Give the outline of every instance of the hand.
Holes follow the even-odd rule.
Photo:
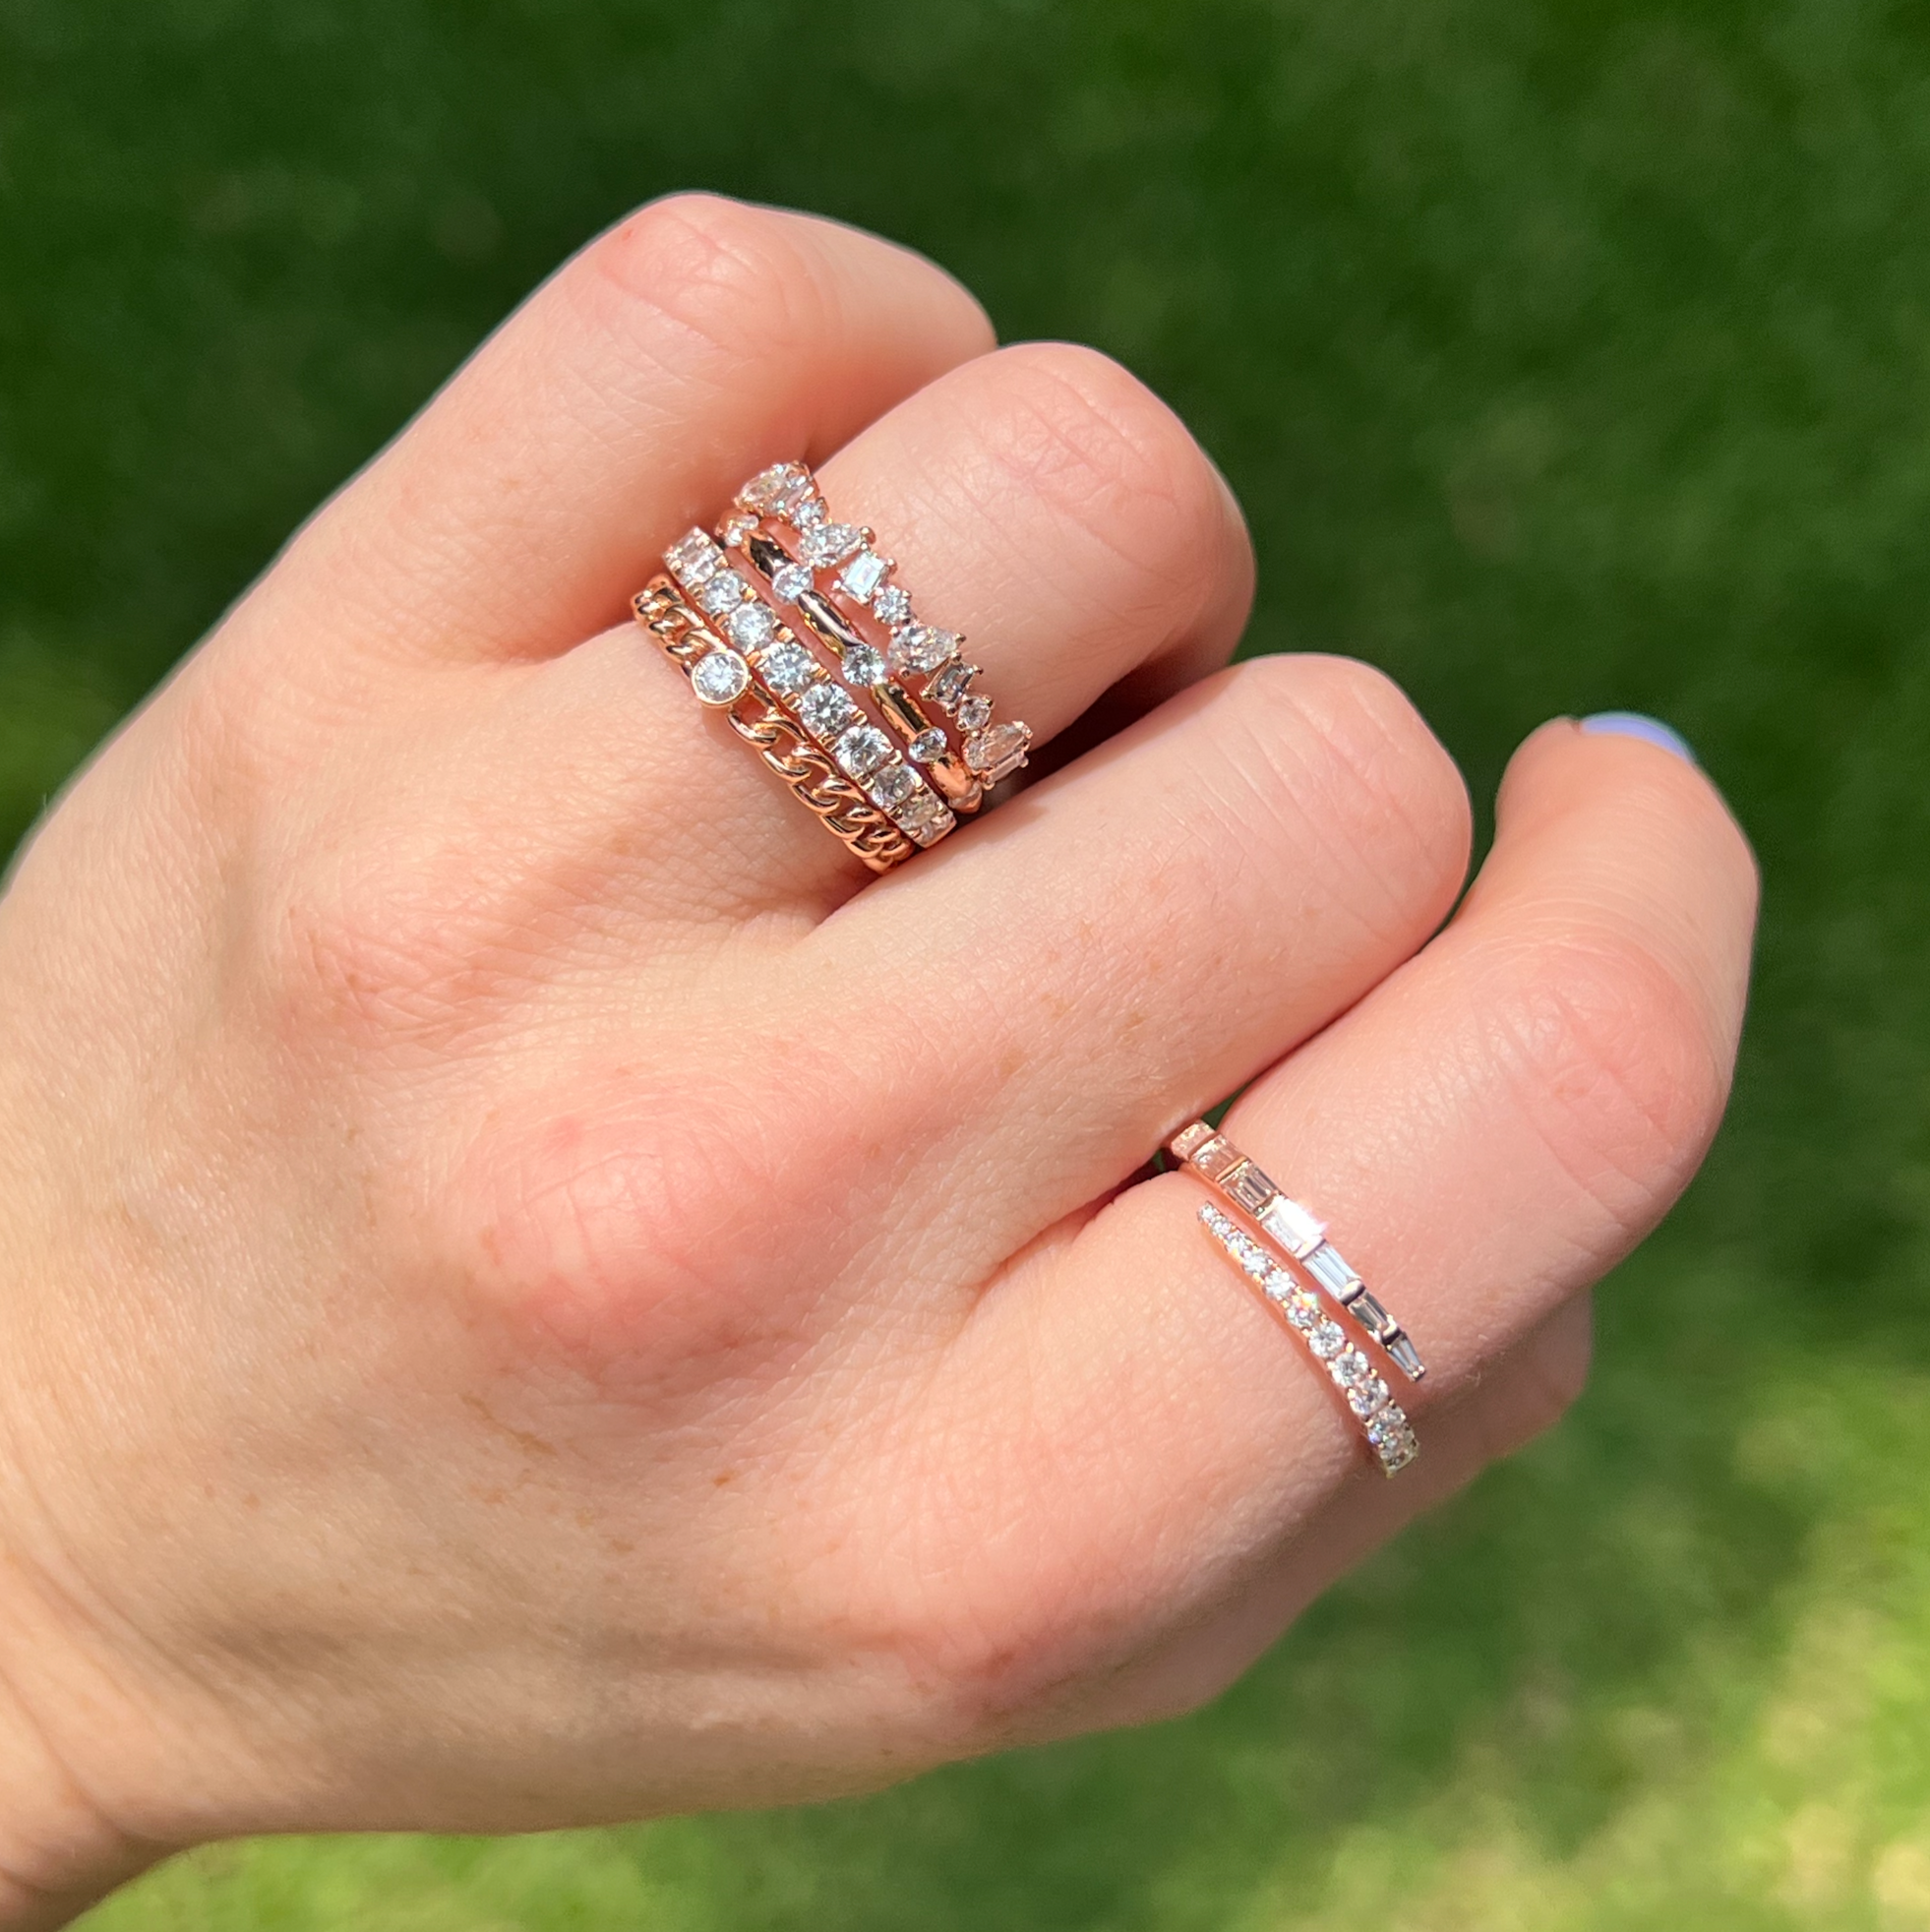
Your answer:
[[[1175,1713],[1225,1685],[1342,1568],[1562,1410],[1585,1371],[1588,1289],[1667,1208],[1719,1117],[1742,1007],[1755,883],[1746,845],[1701,773],[1659,749],[1555,722],[1527,742],[1506,778],[1493,856],[1450,924],[1471,836],[1459,775],[1398,690],[1358,663],[1284,656],[1221,671],[1245,619],[1252,568],[1236,506],[1178,421],[1116,365],[1065,345],[995,350],[971,297],[923,260],[824,221],[690,198],[646,208],[541,289],[391,450],[337,498],[73,789],[21,862],[0,914],[0,1850],[7,1923],[53,1923],[146,1857],[222,1833],[348,1828],[511,1830],[833,1793],[998,1745]],[[875,882],[783,792],[625,615],[660,549],[764,461],[816,456],[834,509],[875,527],[928,611],[964,630],[1006,715],[1103,740],[1007,806]],[[1249,1081],[1229,1129],[1333,1228],[1428,1357],[1418,1465],[1385,1482],[1297,1349],[1201,1237],[1191,1177],[1132,1180],[1164,1133]]]

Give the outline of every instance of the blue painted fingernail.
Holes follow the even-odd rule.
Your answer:
[[[1641,740],[1668,752],[1692,764],[1699,763],[1689,744],[1672,728],[1650,716],[1630,711],[1610,711],[1588,716],[1581,721],[1581,729],[1586,733],[1623,736]]]

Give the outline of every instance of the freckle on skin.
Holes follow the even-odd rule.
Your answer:
[[[737,1473],[733,1471],[725,1471],[713,1478],[713,1484],[719,1487],[726,1486],[734,1480]]]
[[[559,1453],[553,1444],[530,1432],[514,1428],[499,1419],[479,1396],[466,1392],[461,1399],[464,1405],[477,1415],[489,1428],[520,1448],[528,1455],[553,1458]]]

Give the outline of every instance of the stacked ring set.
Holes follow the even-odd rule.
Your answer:
[[[665,552],[668,571],[635,599],[635,614],[686,673],[699,701],[722,711],[796,794],[872,871],[883,872],[942,838],[983,807],[992,788],[1025,763],[1032,733],[1022,721],[995,721],[993,700],[975,687],[980,670],[963,659],[960,634],[923,622],[869,528],[833,520],[814,476],[802,463],[772,465],[744,486],[715,534],[694,528]]]
[[[694,527],[665,552],[667,571],[634,599],[634,613],[707,706],[719,711],[790,790],[866,867],[882,874],[948,834],[1025,762],[1033,734],[1023,722],[997,719],[957,634],[924,622],[869,528],[834,520],[809,468],[783,461],[747,482],[714,533]],[[1413,1427],[1391,1392],[1388,1372],[1417,1384],[1426,1371],[1410,1338],[1326,1239],[1324,1228],[1211,1126],[1195,1120],[1169,1143],[1173,1159],[1213,1187],[1219,1200],[1198,1210],[1206,1233],[1299,1339],[1387,1476],[1400,1472],[1419,1453]]]

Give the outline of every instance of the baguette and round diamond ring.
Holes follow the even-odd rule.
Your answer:
[[[1198,1215],[1210,1238],[1294,1329],[1358,1424],[1385,1473],[1391,1477],[1416,1459],[1419,1448],[1411,1423],[1380,1369],[1383,1362],[1412,1384],[1420,1382],[1426,1370],[1410,1337],[1327,1239],[1324,1225],[1285,1193],[1226,1137],[1203,1121],[1193,1121],[1168,1143],[1172,1157],[1205,1181],[1241,1217],[1237,1221],[1213,1202],[1202,1206]]]

